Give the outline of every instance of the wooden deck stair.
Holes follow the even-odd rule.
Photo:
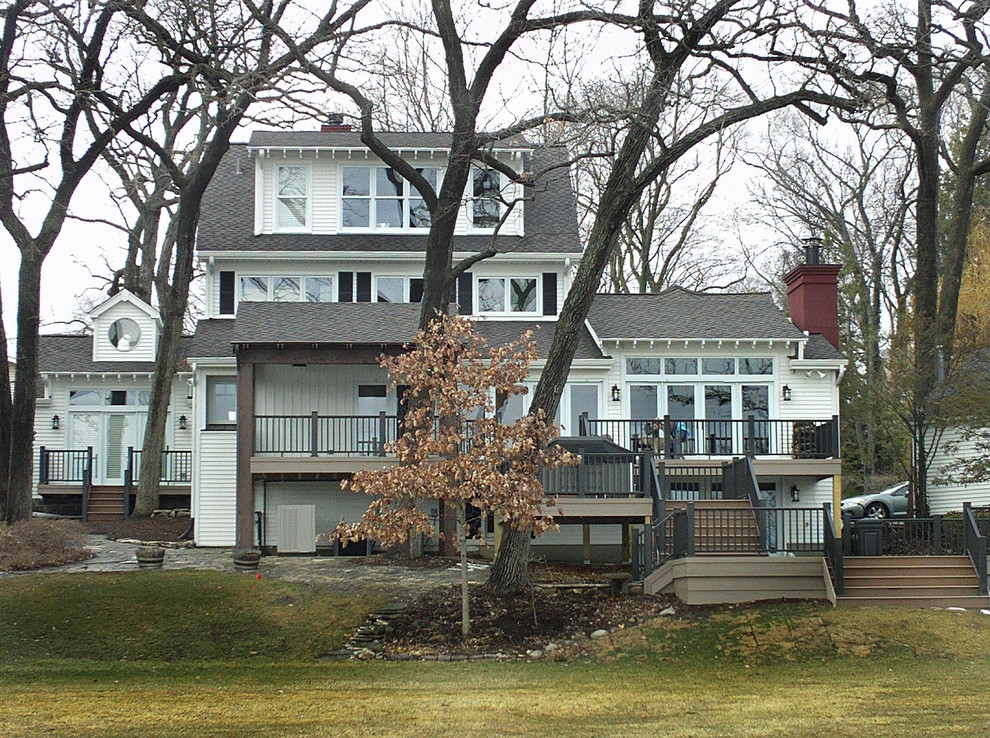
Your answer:
[[[979,581],[968,556],[888,556],[884,557],[844,557],[844,594],[836,598],[836,607],[869,606],[900,607],[942,607],[987,608],[990,604],[990,597],[979,595]]]
[[[123,518],[123,508],[124,488],[120,486],[94,486],[90,492],[88,518],[90,522],[105,522]]]
[[[702,500],[694,501],[695,515],[695,544],[697,555],[741,555],[762,553],[761,541],[751,503],[747,500]],[[668,509],[686,509],[687,501],[667,501]]]

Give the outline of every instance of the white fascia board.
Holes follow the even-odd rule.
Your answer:
[[[422,262],[425,258],[425,250],[421,252],[402,251],[398,252],[381,251],[377,252],[355,251],[200,251],[198,257],[200,262],[218,259],[230,261],[272,261],[276,260],[321,261],[335,260],[344,261],[399,261]],[[528,262],[562,261],[567,258],[580,258],[582,252],[565,253],[501,252],[479,263],[489,263],[493,261]],[[454,260],[460,260],[478,252],[454,252]],[[328,234],[342,236],[347,234],[338,234]]]
[[[127,302],[134,305],[153,319],[160,325],[162,321],[159,312],[127,289],[121,289],[118,293],[107,299],[92,309],[89,313],[89,317],[96,318],[121,302]]]
[[[571,362],[570,370],[579,369],[601,370],[608,371],[613,367],[614,363],[613,359],[576,359]],[[543,369],[546,365],[546,359],[539,359],[532,362],[529,366],[533,369]]]
[[[845,368],[848,364],[848,359],[791,359],[790,363],[792,370],[797,371],[805,370],[822,369],[834,370]]]
[[[626,343],[647,344],[652,343],[656,349],[658,344],[665,344],[671,347],[677,345],[704,344],[707,349],[710,343],[719,348],[744,348],[746,344],[753,345],[762,345],[766,344],[769,349],[776,346],[787,347],[807,342],[808,338],[677,338],[623,337],[619,338],[603,337],[601,340],[603,344],[612,344],[616,346]]]
[[[604,354],[606,353],[602,342],[591,324],[589,319],[586,318],[584,322],[585,326],[599,350]]]
[[[85,371],[40,372],[39,376],[43,378],[47,377],[54,378],[73,378],[77,377],[82,378],[94,378],[114,377],[121,378],[125,377],[132,378],[138,378],[153,377],[155,373],[154,371],[143,372],[106,370],[97,372]]]
[[[236,368],[237,364],[236,357],[190,357],[186,359],[190,365],[193,372],[213,368]]]
[[[267,157],[272,152],[309,152],[352,153],[357,152],[377,157],[368,147],[363,145],[347,146],[298,146],[294,145],[274,146],[255,146],[247,145],[247,151],[251,153],[260,152]],[[449,157],[450,147],[387,147],[392,151],[400,155],[421,153],[433,155],[438,154]],[[503,153],[532,152],[534,147],[514,147],[510,148],[494,148],[488,150],[497,154]]]

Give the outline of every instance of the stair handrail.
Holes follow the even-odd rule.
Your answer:
[[[825,553],[832,570],[833,580],[833,587],[836,595],[844,595],[843,538],[839,536],[835,528],[831,503],[825,502],[823,506],[823,528],[825,540]]]
[[[984,596],[988,595],[987,560],[987,540],[986,536],[981,535],[973,512],[971,502],[963,502],[965,547],[979,579],[980,595]]]

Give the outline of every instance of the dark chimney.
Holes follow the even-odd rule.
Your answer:
[[[791,320],[800,329],[809,333],[820,333],[836,348],[838,348],[838,317],[837,280],[841,266],[820,263],[820,255],[821,239],[815,238],[804,239],[806,263],[791,270],[784,278],[787,289],[787,295]]]
[[[343,114],[337,113],[328,114],[328,123],[321,125],[321,132],[347,132],[352,130],[350,124],[344,123],[344,118]]]

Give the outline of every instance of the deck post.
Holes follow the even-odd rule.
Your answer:
[[[81,518],[82,522],[88,522],[88,510],[92,481],[92,470],[93,450],[92,446],[88,446],[86,450],[86,462],[82,477],[82,495]]]
[[[318,411],[312,411],[310,418],[310,457],[318,457]]]
[[[590,524],[584,523],[582,526],[582,536],[583,564],[591,564],[591,552],[590,529]]]
[[[235,545],[239,550],[253,548],[254,528],[254,491],[251,461],[255,446],[255,404],[254,400],[255,384],[255,367],[253,356],[238,355],[237,380],[236,443],[237,453],[235,510],[236,508]]]
[[[755,419],[753,415],[749,414],[746,419],[746,435],[744,452],[746,457],[755,457]]]
[[[841,457],[840,450],[840,434],[839,415],[833,415],[832,418],[831,430],[832,458],[838,459]]]
[[[386,431],[387,429],[386,415],[385,411],[379,411],[379,433],[378,456],[385,456]]]
[[[933,519],[933,540],[932,542],[935,555],[942,555],[942,515],[940,514],[932,515]]]
[[[632,562],[632,528],[631,524],[623,524],[621,527],[621,536],[622,556],[621,563],[625,564]]]
[[[674,449],[673,428],[670,415],[666,413],[663,417],[664,456],[665,458],[674,457]]]
[[[134,448],[129,446],[127,452],[127,466],[124,473],[123,508],[123,516],[125,519],[130,517],[130,497],[133,486]]]
[[[687,504],[687,556],[692,557],[696,555],[695,517],[695,507],[694,502],[690,501]]]
[[[48,484],[48,459],[45,445],[39,448],[39,484]]]
[[[589,415],[587,411],[583,411],[579,416],[579,435],[583,437],[588,435],[588,425]]]

